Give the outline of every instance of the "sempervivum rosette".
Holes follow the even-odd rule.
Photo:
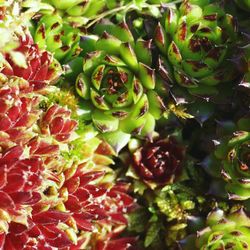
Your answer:
[[[250,198],[250,190],[249,186],[250,180],[250,172],[249,168],[250,164],[249,160],[250,152],[249,148],[250,140],[249,115],[247,115],[242,118],[235,124],[231,122],[219,122],[219,132],[224,134],[216,141],[216,146],[213,154],[209,156],[203,161],[203,165],[205,168],[211,175],[220,179],[217,179],[219,184],[220,180],[226,181],[226,190],[230,199],[237,200],[246,200]],[[216,188],[212,191],[219,195],[223,195],[222,189]],[[214,183],[217,183],[216,178]]]
[[[222,142],[218,147],[215,152],[215,156],[220,162],[222,166],[221,173],[222,176],[227,182],[226,188],[228,192],[231,199],[242,200],[249,199],[250,197],[249,181],[250,177],[249,164],[249,158],[250,152],[249,150],[250,136],[249,132],[245,131],[235,131],[233,135],[222,141]]]
[[[47,14],[43,15],[36,25],[36,29],[34,35],[34,39],[35,41],[41,49],[45,49],[51,52],[53,52],[56,59],[63,63],[65,63],[70,60],[71,60],[80,53],[81,50],[79,46],[80,36],[80,30],[71,26],[65,22],[61,16],[57,13],[53,13],[51,14]]]
[[[32,239],[32,233],[35,228],[41,226],[37,219],[41,216],[36,208],[43,197],[43,187],[48,178],[53,178],[53,172],[50,170],[52,158],[60,154],[59,145],[50,139],[43,136],[37,128],[43,113],[38,104],[42,101],[43,97],[37,93],[33,93],[28,82],[21,78],[8,78],[2,76],[0,89],[1,97],[1,154],[0,158],[1,184],[1,230],[0,228],[1,237],[0,244],[2,249],[27,249],[27,244],[38,244],[39,240]],[[55,221],[59,221],[69,217],[66,215],[58,213]],[[70,243],[64,233],[64,238]],[[45,230],[48,230],[46,222]],[[44,216],[50,215],[45,212]]]
[[[250,223],[250,219],[242,208],[234,212],[226,214],[221,209],[217,209],[208,214],[206,222],[206,227],[196,232],[196,235],[191,236],[186,239],[182,241],[183,249],[187,250],[200,249],[202,250],[209,249],[217,250],[222,249],[228,249],[237,250],[250,249],[250,228],[249,230]]]
[[[208,96],[217,93],[215,86],[220,83],[232,80],[235,76],[233,68],[227,60],[230,56],[236,37],[236,23],[234,17],[225,13],[221,6],[214,3],[209,5],[209,1],[198,1],[186,0],[176,9],[171,7],[167,10],[163,24],[159,24],[155,33],[155,41],[161,51],[167,58],[173,67],[175,79],[179,85],[188,89],[190,93],[198,95],[204,95]]]
[[[149,184],[154,183],[160,185],[165,185],[168,183],[172,183],[181,174],[182,168],[183,163],[185,155],[185,147],[179,144],[174,137],[169,137],[165,139],[157,139],[152,142],[148,142],[142,146],[137,149],[133,154],[132,159],[132,166],[135,171],[138,175],[144,182]]]
[[[155,90],[156,86],[156,78],[154,70],[149,66],[152,64],[151,51],[151,42],[140,39],[135,41],[127,25],[123,22],[118,26],[108,25],[110,31],[114,36],[104,31],[101,37],[95,41],[95,51],[88,53],[84,59],[83,71],[78,77],[76,81],[76,90],[82,100],[85,111],[85,118],[91,120],[97,129],[104,134],[119,131],[123,133],[147,136],[151,135],[155,126],[155,119],[159,119],[163,114],[165,107],[160,97]]]
[[[11,51],[2,55],[6,60],[2,66],[1,71],[14,76],[8,77],[2,74],[0,88],[1,109],[0,114],[1,126],[0,130],[1,136],[1,165],[1,221],[0,233],[1,235],[0,243],[1,249],[29,249],[29,246],[35,246],[44,245],[44,238],[34,239],[33,232],[39,228],[41,230],[50,230],[51,226],[48,222],[43,223],[38,217],[42,216],[41,211],[36,208],[43,198],[43,187],[48,178],[52,178],[53,174],[50,169],[52,160],[50,160],[60,154],[59,145],[42,134],[38,125],[43,113],[39,106],[44,97],[34,90],[44,91],[51,81],[58,77],[57,70],[49,72],[52,56],[47,53],[39,51],[30,38],[30,34],[25,34],[17,50],[21,53],[25,54],[28,58],[24,65],[16,64],[10,55]],[[54,215],[54,223],[68,219],[68,215],[56,211],[48,212],[44,211],[44,217],[51,215],[50,213]],[[71,242],[63,231],[59,229],[56,224],[57,233],[61,233],[62,242],[66,242],[67,246]],[[54,246],[53,241],[56,237],[47,240],[48,250]],[[30,49],[34,51],[30,59]],[[39,78],[35,75],[38,71],[40,73]],[[44,60],[39,57],[45,57]]]
[[[133,139],[129,142],[129,148],[131,152],[127,157],[123,156],[120,158],[125,159],[125,164],[129,166],[125,176],[131,177],[133,190],[138,199],[139,203],[143,208],[131,215],[130,220],[130,230],[140,231],[138,232],[146,231],[145,238],[143,237],[145,247],[151,249],[175,249],[176,242],[185,236],[186,232],[188,217],[197,211],[200,207],[202,199],[202,185],[198,184],[201,190],[197,190],[189,184],[199,181],[201,175],[195,174],[199,177],[195,178],[190,173],[195,173],[196,169],[193,167],[194,163],[186,153],[186,147],[181,141],[179,136],[173,134],[168,136],[155,138],[152,142],[143,142]],[[142,224],[143,231],[140,226]]]
[[[7,75],[20,77],[28,81],[30,85],[34,90],[38,90],[43,88],[49,84],[55,82],[61,74],[61,66],[53,57],[49,52],[39,50],[38,46],[34,42],[30,34],[26,33],[25,35],[19,37],[19,47],[15,49],[15,52],[21,52],[24,56],[25,62],[21,65],[17,63],[17,61],[12,58],[9,53],[5,53],[5,59],[6,61],[1,70],[1,72]]]
[[[115,246],[120,249],[129,249],[129,245],[136,240],[132,238],[116,239],[119,234],[124,231],[127,225],[127,219],[125,215],[133,208],[135,204],[133,198],[126,194],[129,186],[125,183],[120,182],[116,182],[114,173],[108,166],[112,161],[110,157],[112,151],[110,146],[96,138],[84,141],[80,138],[72,143],[72,149],[70,155],[74,161],[73,165],[68,167],[63,173],[63,178],[58,183],[59,206],[64,210],[69,212],[71,215],[69,223],[67,225],[71,231],[71,237],[76,245],[76,249],[81,249],[88,246],[92,249],[109,249],[110,245]]]
[[[22,95],[22,91],[29,89],[29,83],[24,80],[20,78],[11,78],[9,79],[1,73],[0,107],[0,123],[1,121],[0,129],[1,133],[0,146],[3,149],[5,149],[18,144],[24,144],[32,138],[33,134],[31,131],[32,126],[36,123],[41,112],[38,107],[40,101],[38,97],[34,96]],[[8,85],[5,84],[8,83]]]
[[[0,183],[1,200],[0,211],[0,243],[1,249],[30,249],[34,248],[43,249],[79,249],[91,246],[95,249],[109,248],[109,244],[125,249],[134,242],[134,238],[115,239],[126,227],[127,222],[125,214],[134,206],[134,200],[126,194],[128,188],[127,184],[114,182],[115,175],[106,165],[112,163],[111,159],[106,157],[104,148],[99,146],[100,142],[88,143],[89,147],[82,147],[82,143],[77,144],[77,150],[81,150],[78,155],[71,154],[69,143],[73,147],[72,139],[76,137],[75,132],[78,123],[71,119],[71,112],[65,107],[61,107],[41,94],[51,92],[49,85],[57,79],[61,68],[53,59],[52,55],[45,51],[40,51],[33,42],[29,34],[20,39],[20,45],[17,50],[26,58],[24,65],[17,65],[15,60],[9,57],[9,53],[3,53],[6,59],[1,71],[11,76],[1,74],[0,97],[1,106],[0,111],[0,127],[1,139],[0,170],[1,174]],[[56,96],[57,90],[54,86],[54,93]],[[104,150],[99,154],[98,150]]]

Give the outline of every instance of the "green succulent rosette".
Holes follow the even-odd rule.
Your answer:
[[[152,63],[151,50],[151,41],[145,41],[141,39],[135,41],[127,25],[123,22],[118,26],[108,26],[110,34],[104,31],[101,37],[95,39],[93,47],[93,51],[88,52],[84,59],[83,68],[76,81],[76,90],[81,99],[86,120],[92,121],[96,128],[105,136],[109,133],[112,145],[115,140],[119,141],[121,132],[126,134],[128,139],[130,134],[146,136],[151,136],[155,126],[155,120],[161,118],[165,108],[164,104],[161,98],[157,93],[157,78],[155,74],[155,70],[150,67]],[[86,45],[91,37],[85,37]]]
[[[250,169],[249,171],[250,163],[250,133],[246,131],[237,131],[229,138],[224,140],[218,147],[215,152],[216,158],[221,161],[223,167],[221,171],[221,174],[225,181],[227,182],[226,189],[228,191],[230,199],[241,200],[245,200],[250,198]]]
[[[198,232],[197,230],[196,236],[191,236],[182,241],[183,248],[181,249],[188,250],[192,250],[196,249],[205,250],[218,250],[222,249],[241,250],[250,249],[250,219],[244,211],[243,208],[229,214],[225,214],[221,209],[217,209],[217,210],[210,212],[207,217],[206,223],[206,227]]]
[[[217,94],[217,90],[216,85],[223,82],[227,82],[233,79],[235,75],[232,65],[228,60],[236,39],[237,33],[237,28],[235,20],[233,16],[225,13],[221,6],[215,3],[211,3],[207,0],[185,1],[177,8],[172,7],[168,8],[164,16],[162,23],[157,26],[155,33],[155,42],[163,55],[169,61],[173,68],[173,74],[177,83],[183,87],[187,88],[190,93],[194,95],[204,95],[209,96]]]
[[[250,1],[248,0],[235,0],[235,1],[240,8],[246,11],[250,11]]]
[[[81,50],[79,45],[80,37],[80,30],[71,26],[65,22],[61,16],[57,13],[54,13],[43,15],[37,24],[34,34],[34,39],[35,41],[41,49],[45,49],[53,53],[54,53],[54,57],[62,63],[64,63],[70,60],[75,57],[79,54]]]
[[[250,199],[250,138],[249,115],[246,115],[235,124],[232,122],[221,122],[218,128],[220,136],[220,140],[215,140],[216,146],[214,152],[204,160],[203,165],[208,172],[214,177],[215,177],[211,186],[212,193],[220,196],[224,196],[226,191],[230,200],[246,200]],[[222,187],[224,183],[226,187]]]

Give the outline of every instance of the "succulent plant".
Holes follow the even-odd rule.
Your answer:
[[[18,52],[24,55],[24,60],[21,64],[14,60],[10,53],[5,54],[5,60],[4,66],[1,71],[2,73],[10,76],[14,75],[15,76],[20,77],[28,81],[31,87],[37,90],[41,89],[50,83],[57,81],[60,75],[62,70],[60,65],[52,56],[49,52],[39,50],[38,45],[34,44],[31,34],[27,33],[23,36],[19,36],[19,47],[13,52]]]
[[[54,53],[55,58],[61,62],[61,63],[65,63],[77,56],[81,51],[79,44],[80,38],[80,29],[76,28],[65,22],[63,18],[57,13],[53,13],[51,14],[47,14],[43,15],[36,25],[36,29],[34,35],[34,40],[38,45],[40,49],[45,49],[49,51]]]
[[[61,184],[58,193],[64,199],[63,208],[71,214],[71,224],[67,224],[72,228],[72,239],[78,239],[78,247],[90,246],[94,249],[100,249],[96,246],[104,246],[108,247],[109,243],[112,245],[112,240],[120,234],[126,228],[127,220],[125,216],[135,205],[133,198],[126,194],[129,185],[125,183],[115,181],[115,174],[108,166],[112,161],[109,155],[113,152],[108,144],[103,142],[96,138],[84,142],[80,137],[77,141],[72,142],[72,146],[71,156],[79,161],[77,165],[75,164],[64,171],[64,180]],[[116,245],[119,246],[119,240]],[[120,243],[122,246],[122,238]],[[123,240],[126,241],[125,237]]]
[[[46,138],[35,129],[43,113],[39,108],[39,104],[43,98],[41,95],[33,93],[29,83],[22,78],[12,77],[10,78],[2,76],[0,89],[1,97],[1,156],[1,188],[1,225],[0,229],[1,235],[0,244],[2,249],[23,249],[23,246],[30,240],[27,231],[34,230],[38,212],[35,208],[42,199],[42,192],[44,183],[47,177],[51,174],[49,168],[50,159],[56,156],[59,152],[59,147],[56,143],[52,143],[48,137]],[[17,240],[23,232],[25,232],[22,241]],[[45,211],[44,215],[46,218],[47,214]]]
[[[23,28],[27,25],[29,24],[31,16],[35,13],[30,9],[26,10],[28,11],[21,10],[20,5],[20,3],[15,1],[7,1],[3,0],[1,1],[0,2],[0,14],[1,26],[0,33],[2,38],[0,44],[0,48],[1,52],[13,52],[13,49],[17,47],[18,45],[18,38],[20,35],[24,35],[25,33]],[[12,55],[14,58],[14,53]],[[20,61],[20,56],[19,59]],[[2,57],[1,60],[2,62]]]
[[[240,130],[233,132],[233,134],[221,140],[221,144],[217,146],[214,154],[218,162],[213,166],[215,167],[210,166],[211,169],[215,171],[219,171],[216,169],[219,164],[221,165],[221,174],[224,179],[227,183],[226,188],[229,194],[229,199],[241,200],[250,199],[250,192],[248,183],[249,177],[249,145],[249,132]],[[213,160],[210,164],[212,164]]]
[[[209,4],[209,1],[191,1],[185,1],[177,8],[168,8],[163,21],[163,25],[158,24],[155,33],[155,41],[165,58],[167,58],[173,68],[174,77],[177,83],[183,87],[187,88],[190,93],[196,95],[203,95],[208,96],[215,95],[217,91],[215,86],[220,83],[232,80],[236,76],[232,65],[228,60],[237,36],[237,28],[235,18],[231,15],[225,13],[221,6],[215,3]]]
[[[223,249],[231,249],[236,250],[245,249],[249,249],[250,245],[250,232],[249,227],[250,223],[250,219],[242,208],[234,212],[227,214],[225,214],[223,210],[217,209],[208,214],[206,222],[206,227],[203,229],[198,231],[195,236],[192,236],[188,239],[183,241],[183,249],[187,250],[190,249],[212,249],[216,250]]]
[[[5,81],[1,87],[1,103],[3,104],[1,112],[1,173],[1,225],[0,229],[1,235],[0,244],[2,248],[7,250],[11,247],[18,249],[27,249],[32,246],[40,248],[45,245],[49,248],[79,247],[93,245],[100,245],[105,241],[105,245],[109,246],[109,241],[125,228],[127,223],[124,214],[135,205],[133,199],[126,194],[128,185],[124,183],[113,184],[114,176],[111,169],[105,166],[113,162],[107,155],[109,147],[104,144],[100,144],[100,140],[94,138],[86,143],[75,141],[71,144],[72,151],[68,153],[66,145],[72,140],[71,136],[76,127],[76,122],[70,119],[70,111],[57,105],[53,105],[43,112],[38,105],[43,98],[37,94],[33,94],[27,82],[19,78],[10,78],[7,89]],[[110,244],[122,245],[122,241],[134,242],[134,239],[124,239],[117,242],[110,241]],[[93,230],[96,234],[89,234]]]
[[[109,26],[110,33],[115,33],[116,37],[104,31],[101,37],[95,41],[95,50],[88,53],[84,59],[83,71],[78,77],[76,81],[76,90],[82,101],[85,111],[89,116],[85,115],[86,119],[91,120],[97,129],[102,133],[122,132],[128,134],[138,134],[144,136],[151,136],[155,126],[155,120],[160,118],[165,110],[165,106],[161,98],[157,93],[156,89],[157,81],[154,69],[150,67],[152,61],[150,47],[151,49],[151,41],[145,41],[140,39],[135,41],[125,22],[123,22],[117,27],[113,26]],[[120,140],[118,135],[118,141]]]
[[[66,141],[70,138],[71,134],[71,131],[74,130],[77,125],[77,122],[71,119],[71,112],[70,110],[66,110],[58,105],[53,105],[47,110],[45,114],[42,118],[40,124],[41,131],[43,134],[47,134],[48,136],[52,136],[58,141],[62,142]]]
[[[169,137],[165,139],[156,139],[155,141],[146,143],[142,146],[135,150],[132,157],[132,161],[131,165],[139,177],[141,179],[147,184],[153,183],[159,185],[165,185],[174,182],[182,172],[182,166],[184,161],[185,155],[185,147],[179,144],[179,142],[173,137]]]
[[[235,123],[231,121],[221,121],[217,123],[215,141],[214,139],[215,146],[210,155],[205,158],[202,164],[206,171],[213,177],[214,177],[211,183],[211,193],[212,193],[218,196],[223,196],[232,200],[246,200],[250,198],[249,180],[250,176],[249,166],[249,157],[250,153],[249,148],[250,139],[249,114],[247,113]]]
[[[250,43],[249,20],[250,0],[174,0],[0,0],[0,250],[29,250],[34,249],[55,250],[103,250],[174,249],[193,250],[250,249],[250,122]]]
[[[0,142],[0,170],[1,174],[0,183],[1,202],[0,209],[0,243],[1,249],[29,249],[33,248],[60,249],[70,248],[77,249],[88,247],[102,249],[114,246],[122,246],[124,250],[131,244],[135,242],[135,238],[114,239],[126,228],[127,222],[126,215],[134,206],[134,199],[127,194],[128,184],[115,181],[115,173],[107,166],[113,162],[110,157],[111,147],[96,138],[84,142],[82,135],[76,133],[78,122],[72,119],[70,110],[50,101],[44,94],[50,93],[50,84],[57,80],[61,71],[60,65],[54,62],[53,56],[48,51],[40,51],[31,38],[29,32],[20,39],[20,46],[15,50],[25,55],[25,65],[21,66],[17,65],[7,52],[2,54],[6,59],[7,66],[2,69],[0,88],[0,119],[1,123],[0,128],[1,137]],[[54,86],[54,94],[58,92]]]

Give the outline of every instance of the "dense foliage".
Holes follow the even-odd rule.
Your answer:
[[[250,27],[250,0],[11,0],[0,0],[0,217],[0,249],[5,250],[144,250],[220,250],[225,249],[237,250],[250,249]]]

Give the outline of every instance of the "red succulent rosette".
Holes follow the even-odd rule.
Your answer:
[[[26,66],[17,65],[10,54],[5,54],[6,64],[2,71],[6,75],[11,76],[15,76],[20,77],[28,81],[35,90],[39,90],[43,88],[51,82],[55,81],[59,76],[61,71],[61,67],[59,63],[53,58],[52,54],[46,51],[40,51],[38,45],[34,43],[33,39],[30,34],[26,33],[28,34],[19,37],[19,47],[15,51],[22,53],[25,57],[26,61]]]
[[[158,139],[152,142],[148,142],[143,146],[139,148],[133,153],[132,160],[132,165],[134,169],[137,174],[143,181],[147,183],[152,182],[157,184],[162,185],[173,182],[181,173],[183,161],[185,156],[185,147],[179,144],[174,137],[169,137],[165,139]]]
[[[95,151],[91,145],[90,148],[95,152],[90,153],[91,161],[82,163],[77,166],[73,166],[64,172],[65,180],[61,188],[60,193],[66,195],[64,204],[65,208],[71,215],[71,224],[76,228],[79,235],[78,244],[70,249],[82,249],[84,245],[88,244],[93,249],[103,250],[110,249],[109,247],[111,244],[124,247],[122,248],[116,248],[123,250],[131,248],[125,248],[125,240],[128,244],[129,240],[135,241],[135,239],[119,239],[121,240],[116,239],[124,230],[128,223],[126,215],[135,208],[135,200],[128,194],[129,184],[122,182],[118,182],[113,178],[115,177],[113,171],[105,165],[110,161],[110,150],[105,143],[101,143],[97,142]],[[86,152],[88,151],[87,145],[82,145]],[[90,237],[85,237],[88,233],[92,233]]]
[[[46,164],[49,157],[53,157],[59,153],[59,147],[56,145],[52,145],[38,138],[34,138],[24,146],[17,145],[5,151],[0,158],[0,215],[0,243],[1,249],[7,250],[10,249],[25,249],[25,244],[29,242],[30,238],[27,233],[32,229],[34,230],[39,212],[34,209],[41,200],[42,198],[42,186],[45,179]],[[45,215],[44,219],[49,219]]]
[[[25,81],[20,81],[20,79],[13,78],[4,83],[0,83],[0,147],[3,149],[11,147],[17,144],[23,145],[27,142],[32,138],[31,127],[36,123],[40,116],[41,112],[38,107],[39,103],[39,97],[31,94],[28,96],[26,92],[29,88],[29,84]]]
[[[9,149],[1,155],[0,160],[0,207],[1,211],[5,213],[8,218],[7,222],[14,220],[19,220],[18,216],[22,216],[23,223],[26,219],[25,218],[27,210],[26,211],[27,206],[32,205],[36,203],[40,200],[41,196],[38,191],[39,187],[41,183],[42,179],[40,175],[43,169],[42,163],[42,159],[37,157],[29,156],[31,157],[25,157],[25,150],[20,146],[16,146]]]
[[[76,121],[71,119],[71,111],[62,107],[58,105],[52,105],[47,111],[43,117],[40,126],[43,134],[45,134],[52,135],[55,139],[61,142],[65,142],[66,141],[70,138],[71,132],[75,130],[77,123]]]

